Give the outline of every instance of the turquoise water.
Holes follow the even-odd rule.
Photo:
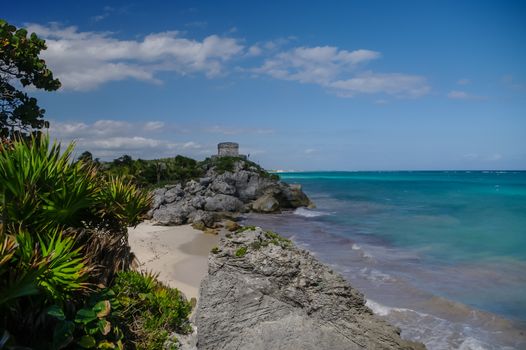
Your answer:
[[[248,219],[254,223],[273,228],[290,236],[340,271],[370,299],[390,308],[406,308],[433,315],[446,322],[451,335],[449,342],[436,341],[437,334],[428,339],[427,331],[416,332],[408,328],[406,334],[426,342],[429,347],[438,349],[459,346],[473,340],[488,345],[470,348],[498,348],[504,344],[496,340],[498,334],[512,330],[505,338],[505,345],[517,348],[523,347],[524,323],[526,319],[526,172],[451,172],[308,172],[279,174],[283,181],[302,184],[304,190],[318,206],[313,210],[302,209],[292,214],[281,215],[279,219],[254,215]],[[390,312],[391,319],[401,327],[418,327],[423,321]],[[506,342],[516,335],[516,341]]]

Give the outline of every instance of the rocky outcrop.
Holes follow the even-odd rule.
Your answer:
[[[199,302],[195,317],[197,332],[197,350],[218,349],[241,349],[248,350],[281,349],[285,350],[308,349],[424,349],[424,345],[400,339],[399,330],[379,318],[366,306],[363,295],[352,287],[340,276],[318,261],[307,252],[294,247],[291,242],[271,232],[249,227],[245,231],[229,234],[221,240],[219,248],[210,254],[208,275],[201,284]]]
[[[255,200],[252,204],[252,210],[256,212],[269,213],[279,211],[280,205],[278,200],[271,194],[266,194]]]
[[[288,208],[295,208],[303,206],[312,206],[311,202],[298,185],[290,185],[280,181],[257,166],[253,163],[240,159],[233,164],[231,171],[220,171],[212,163],[205,169],[204,176],[196,180],[191,180],[184,184],[178,184],[156,189],[153,194],[154,198],[150,216],[155,223],[162,225],[177,225],[189,223],[194,223],[210,227],[219,218],[225,213],[238,213],[252,210],[262,212],[274,212]]]

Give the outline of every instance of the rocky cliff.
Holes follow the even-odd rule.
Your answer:
[[[313,205],[298,185],[290,185],[280,181],[278,177],[268,173],[254,163],[241,159],[231,159],[230,169],[224,170],[224,160],[217,159],[204,164],[204,176],[196,180],[192,180],[185,183],[163,187],[154,191],[154,199],[152,209],[150,213],[153,221],[161,225],[178,225],[188,223],[198,223],[209,227],[225,213],[237,213],[249,211],[268,212],[276,212],[282,209]]]
[[[230,234],[221,239],[220,246],[210,254],[208,275],[201,284],[198,307],[195,317],[197,332],[197,350],[218,349],[242,349],[247,350],[280,349],[317,349],[424,349],[424,345],[400,339],[399,330],[379,318],[366,306],[363,295],[348,284],[343,278],[315,259],[310,253],[298,249],[289,241],[274,233],[247,226],[244,231]]]

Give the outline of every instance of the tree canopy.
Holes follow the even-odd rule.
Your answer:
[[[45,41],[32,32],[29,36],[26,29],[18,29],[0,18],[0,137],[11,137],[16,134],[27,134],[50,125],[44,118],[45,110],[39,107],[36,98],[30,96],[21,89],[30,86],[47,91],[57,90],[61,85],[58,79],[54,78],[52,72],[48,69],[44,60],[39,57],[41,51],[46,49]]]

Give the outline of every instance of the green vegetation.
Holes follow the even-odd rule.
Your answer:
[[[159,349],[172,330],[187,331],[187,317],[191,307],[181,296],[178,291],[162,285],[152,276],[128,271],[133,260],[127,240],[127,226],[137,225],[149,208],[151,197],[147,191],[141,190],[129,180],[101,173],[97,165],[89,161],[71,162],[72,144],[62,151],[59,144],[51,144],[47,136],[37,138],[4,140],[0,144],[0,267],[0,349],[30,348],[35,349],[69,349],[80,348],[119,349]]]
[[[234,171],[235,163],[243,158],[235,157],[231,157],[223,156],[225,157],[220,157],[208,158],[203,161],[203,165],[207,167],[211,167],[214,166],[219,174],[221,174],[228,171],[228,172],[232,172]]]
[[[247,231],[252,231],[256,230],[256,226],[246,225],[248,226],[243,226],[239,228],[239,229],[235,231],[235,233],[239,233]]]
[[[239,157],[213,157],[207,158],[198,164],[203,168],[208,169],[214,167],[219,174],[226,172],[233,172],[235,167],[236,162],[242,161],[242,170],[249,170],[257,172],[261,176],[266,178],[270,178],[274,180],[280,180],[278,175],[269,173],[264,169],[256,163]]]
[[[236,249],[235,256],[237,257],[241,257],[245,256],[248,250],[249,249],[245,246],[240,247],[237,251]]]
[[[141,187],[151,188],[163,186],[167,184],[182,183],[204,176],[207,170],[213,167],[217,173],[221,174],[227,171],[233,172],[237,161],[242,161],[242,169],[254,171],[263,177],[279,180],[277,175],[268,173],[256,163],[237,157],[218,157],[208,158],[203,161],[199,162],[193,159],[179,155],[173,158],[166,158],[150,160],[139,159],[135,160],[130,155],[124,155],[110,162],[101,162],[97,159],[94,160],[91,152],[85,151],[77,158],[84,163],[89,163],[97,165],[102,171],[110,176],[118,176],[129,180]]]
[[[212,248],[211,251],[213,254],[218,254],[220,251],[219,247],[216,246]]]
[[[159,186],[170,183],[185,182],[191,179],[197,178],[203,175],[203,170],[195,160],[179,155],[173,158],[167,158],[151,160],[144,160],[140,159],[134,160],[128,155],[124,155],[110,162],[101,163],[100,167],[104,172],[112,176],[119,176],[133,181],[141,187],[146,187]],[[90,157],[84,152],[79,158],[84,157]]]
[[[292,246],[292,242],[288,239],[287,239],[272,231],[265,231],[265,236],[269,241],[269,243],[280,246],[285,249],[290,247]]]
[[[35,98],[29,96],[21,87],[31,86],[48,91],[57,90],[61,85],[59,81],[53,78],[53,74],[47,67],[44,60],[39,57],[41,51],[46,49],[45,41],[41,39],[34,33],[28,36],[27,30],[17,28],[0,19],[0,137],[12,137],[16,135],[28,135],[34,130],[49,126],[48,122],[43,119],[46,110],[39,107]]]
[[[151,206],[151,195],[139,186],[199,176],[201,171],[194,160],[180,156],[162,161],[134,161],[128,156],[123,156],[109,165],[101,163],[88,152],[83,152],[76,163],[72,161],[73,143],[63,149],[37,130],[50,126],[43,118],[45,111],[38,106],[37,101],[20,89],[31,86],[48,91],[58,90],[60,85],[39,55],[46,48],[45,41],[0,19],[0,350],[31,349],[162,349],[171,331],[189,332],[188,316],[192,307],[177,290],[164,286],[152,275],[129,271],[134,259],[128,244],[127,227],[137,225]]]
[[[185,300],[178,290],[167,287],[158,281],[155,275],[149,274],[142,274],[132,271],[119,273],[112,289],[115,293],[115,297],[118,306],[117,315],[121,322],[125,322],[130,326],[123,331],[127,343],[132,343],[140,350],[150,350],[161,349],[171,332],[188,333],[192,331],[188,319],[192,307],[190,303]]]

